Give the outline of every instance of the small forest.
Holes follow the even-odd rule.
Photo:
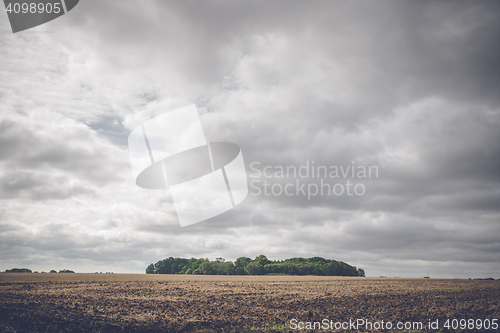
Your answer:
[[[214,262],[207,259],[199,259],[193,258],[189,259],[169,257],[154,264],[152,262],[146,269],[146,274],[184,274],[207,275],[306,275],[329,276],[365,276],[364,270],[343,262],[319,257],[307,258],[293,258],[282,260],[270,260],[264,255],[260,255],[253,259],[246,257],[240,257],[233,262],[227,261],[223,258],[217,258]]]

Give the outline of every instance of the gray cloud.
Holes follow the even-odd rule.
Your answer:
[[[101,271],[100,265],[113,266],[115,271],[141,271],[148,263],[168,256],[224,258],[265,254],[272,258],[319,255],[349,262],[366,269],[369,275],[425,276],[465,277],[498,275],[498,214],[500,156],[499,133],[499,49],[500,25],[495,15],[500,5],[495,1],[443,1],[313,2],[286,1],[224,2],[160,1],[141,4],[130,1],[110,2],[84,1],[67,15],[35,29],[37,34],[10,34],[4,17],[0,22],[1,64],[0,170],[2,270],[20,262],[35,265],[56,261],[76,265],[80,270]],[[213,219],[185,228],[179,228],[171,198],[162,191],[147,191],[134,187],[125,147],[128,132],[149,118],[194,102],[198,105],[202,125],[209,140],[235,142],[241,146],[248,172],[253,161],[265,166],[303,166],[308,160],[324,166],[375,165],[379,171],[379,178],[347,179],[365,184],[366,194],[359,196],[249,196],[242,205]],[[272,179],[268,182],[283,185],[296,179]],[[318,183],[319,179],[303,179],[308,183]]]
[[[0,180],[0,192],[3,198],[18,199],[25,197],[36,200],[64,199],[81,194],[93,194],[93,191],[77,185],[72,185],[68,178],[60,177],[48,177],[42,174],[35,174],[27,172],[7,172]]]
[[[118,154],[120,150],[109,146],[104,142],[92,131],[87,126],[42,110],[34,110],[39,113],[33,116],[14,115],[10,118],[3,119],[0,123],[0,158],[7,169],[34,169],[40,170],[55,169],[64,173],[69,173],[103,185],[115,181],[121,180],[120,175],[116,173],[123,168],[123,162],[116,161],[106,158],[112,154]]]

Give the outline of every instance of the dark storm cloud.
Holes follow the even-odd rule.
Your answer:
[[[369,275],[421,276],[429,269],[442,276],[466,276],[472,269],[483,274],[498,274],[498,214],[500,155],[499,52],[500,23],[495,15],[500,9],[497,1],[382,1],[374,2],[352,1],[251,1],[151,1],[84,1],[69,14],[50,24],[58,33],[37,38],[0,36],[7,47],[1,54],[11,69],[2,69],[10,81],[1,85],[0,97],[10,109],[28,116],[5,117],[0,124],[3,196],[10,199],[2,220],[20,221],[2,228],[2,243],[15,233],[19,242],[27,232],[14,228],[32,218],[16,212],[16,197],[51,197],[47,183],[59,181],[68,185],[60,188],[60,212],[48,216],[56,223],[68,218],[76,238],[45,226],[44,242],[29,237],[30,244],[16,247],[26,258],[40,250],[59,257],[127,262],[127,258],[148,263],[167,256],[226,257],[265,254],[274,259],[316,255],[342,260],[367,269]],[[129,167],[123,149],[128,132],[149,118],[192,102],[198,105],[207,140],[236,142],[241,146],[248,172],[253,161],[263,166],[303,166],[308,160],[324,166],[377,165],[380,177],[351,180],[365,184],[367,193],[359,197],[249,196],[242,205],[206,222],[179,229],[169,195],[123,187]],[[62,116],[43,120],[31,118],[34,106],[45,106]],[[72,206],[72,198],[83,188],[93,192],[96,198],[84,197],[86,208]],[[61,247],[49,248],[45,242],[58,238],[63,239]],[[285,184],[289,179],[271,179],[272,184]],[[40,69],[32,60],[37,56],[44,61]],[[43,179],[38,168],[50,173]],[[21,258],[11,251],[10,260]]]

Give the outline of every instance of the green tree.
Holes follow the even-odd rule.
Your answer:
[[[154,265],[152,262],[146,269],[146,274],[155,274],[155,270]]]
[[[264,255],[262,254],[258,256],[254,259],[254,261],[262,266],[264,266],[271,263],[271,261]]]
[[[263,266],[257,262],[254,261],[250,263],[245,267],[245,272],[249,275],[262,275],[263,273]]]
[[[245,269],[246,266],[252,261],[250,258],[246,257],[241,257],[237,258],[234,264],[234,274],[238,275],[242,275],[246,274]]]
[[[340,261],[325,259],[321,257],[303,258],[299,257],[282,260],[269,260],[266,256],[261,254],[253,260],[247,257],[239,257],[234,263],[219,257],[214,262],[207,259],[199,259],[193,258],[189,259],[169,257],[154,264],[150,264],[146,269],[146,274],[179,274],[230,275],[234,274],[241,275],[247,274],[252,275],[274,274],[332,276],[365,276],[365,271]]]
[[[7,273],[31,273],[33,272],[29,269],[25,268],[14,268],[12,269],[4,271]]]
[[[201,273],[204,275],[214,275],[214,272],[212,263],[207,259],[201,265]]]

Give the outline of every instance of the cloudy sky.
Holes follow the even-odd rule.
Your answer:
[[[237,259],[265,254],[271,259],[320,256],[343,261],[365,269],[368,276],[433,277],[500,277],[500,22],[498,1],[182,1],[82,0],[70,13],[39,27],[13,34],[5,12],[0,14],[0,270],[23,266],[38,271],[67,268],[82,272],[106,271],[142,273],[148,264],[170,256]],[[130,132],[150,118],[192,103],[196,104],[207,140],[238,143],[242,150],[250,182],[284,185],[298,181],[294,178],[265,178],[249,166],[302,166],[311,163],[326,166],[377,166],[378,177],[325,179],[329,184],[362,184],[366,193],[357,195],[257,195],[255,190],[236,208],[204,222],[181,228],[168,190],[146,190],[135,186],[126,143]],[[320,179],[297,179],[306,184],[319,184]]]

